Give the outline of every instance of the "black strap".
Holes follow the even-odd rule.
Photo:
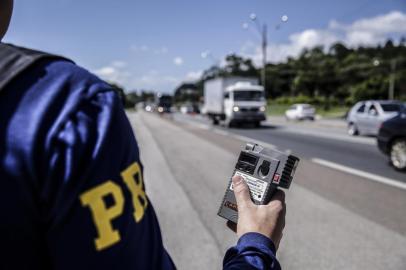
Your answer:
[[[11,81],[23,72],[28,68],[39,60],[46,58],[53,59],[60,59],[72,62],[72,61],[61,56],[54,55],[43,52],[15,46],[10,44],[0,43],[0,92],[2,92]]]

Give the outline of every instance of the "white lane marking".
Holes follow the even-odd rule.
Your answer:
[[[329,161],[317,158],[311,158],[312,162],[334,169],[358,176],[377,182],[395,187],[405,190],[406,190],[406,183],[401,182],[397,180],[392,179],[377,175],[356,169],[339,164]]]
[[[301,134],[311,136],[323,138],[349,142],[370,145],[376,145],[376,138],[358,136],[358,137],[351,136],[347,134],[343,128],[336,128],[334,127],[330,128],[324,127],[324,128],[308,126],[304,124],[298,123],[294,124],[275,121],[269,120],[265,122],[270,125],[278,125],[284,129],[282,130],[291,133]]]
[[[207,125],[202,123],[194,122],[193,120],[185,119],[185,121],[180,120],[180,121],[178,120],[180,119],[173,119],[178,122],[181,122],[188,124],[188,125],[196,127],[200,129],[209,130],[211,129],[211,127]]]
[[[214,133],[219,134],[225,136],[229,136],[229,133],[225,131],[220,129],[214,128],[213,131]]]
[[[258,144],[264,146],[268,148],[277,149],[277,147],[276,146],[266,142],[248,137],[241,135],[235,134],[225,130],[213,127],[210,125],[208,125],[191,121],[187,121],[183,122],[186,123],[192,126],[194,126],[198,128],[206,130],[210,130],[215,133],[220,135],[225,136],[231,137],[241,141],[257,143]],[[288,150],[284,151],[289,154],[292,152],[289,148]]]
[[[192,124],[201,129],[207,130],[210,130],[210,127],[207,125],[199,123],[194,123]]]
[[[329,131],[328,133],[325,131],[309,130],[297,128],[293,128],[288,126],[289,127],[285,127],[284,131],[286,132],[305,135],[310,136],[322,138],[347,142],[364,144],[369,145],[376,145],[376,140],[375,138],[363,137],[351,137],[350,135],[346,134],[339,134],[331,133],[335,131]]]

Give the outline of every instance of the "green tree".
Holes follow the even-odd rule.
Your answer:
[[[126,98],[125,107],[128,108],[134,108],[135,105],[140,101],[140,97],[138,95],[136,91],[133,91],[126,94]]]
[[[269,62],[266,66],[266,94],[268,98],[275,99],[281,97],[287,97],[279,100],[294,100],[288,97],[300,97],[301,101],[308,97],[315,102],[323,101],[326,108],[330,107],[330,103],[353,103],[361,99],[382,98],[387,98],[388,85],[390,74],[395,73],[395,98],[406,98],[406,38],[402,38],[399,43],[389,40],[383,45],[366,47],[350,48],[339,41],[327,49],[319,46],[311,49],[306,49],[296,58],[288,58],[285,62],[273,64]],[[196,82],[199,95],[202,95],[204,82],[209,79],[220,76],[252,76],[259,77],[259,69],[255,68],[251,61],[240,56],[233,54],[226,57],[224,67],[214,66],[205,71],[201,79]],[[396,69],[392,70],[391,62],[396,61]]]

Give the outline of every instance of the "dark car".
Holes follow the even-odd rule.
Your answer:
[[[406,107],[403,107],[402,111],[396,116],[382,123],[378,135],[377,140],[379,149],[384,153],[388,155],[391,163],[395,169],[400,170],[406,170]]]

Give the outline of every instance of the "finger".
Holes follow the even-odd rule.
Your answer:
[[[250,195],[248,186],[245,182],[241,176],[234,176],[232,179],[233,187],[238,207],[239,208],[245,208],[249,206],[252,203]]]
[[[271,203],[273,201],[279,200],[278,201],[282,202],[282,204],[285,204],[285,195],[284,191],[278,189],[272,197],[271,199]]]
[[[286,222],[286,208],[284,207],[281,214],[280,219],[279,218],[278,223],[280,223],[279,227],[283,229],[282,230],[285,228]]]
[[[283,232],[281,232],[281,235],[280,233],[278,243],[276,249],[278,250],[283,237]]]
[[[274,237],[272,239],[275,246],[276,250],[278,250],[280,243],[283,237],[283,231],[279,231],[281,232],[274,234]]]
[[[237,232],[237,224],[231,221],[227,221],[227,227],[235,233]]]

